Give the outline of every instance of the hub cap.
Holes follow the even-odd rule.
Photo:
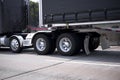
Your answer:
[[[69,52],[72,46],[72,44],[69,38],[62,38],[59,43],[60,49],[64,52]]]
[[[15,51],[19,48],[19,44],[18,40],[14,39],[11,41],[11,49]]]
[[[44,51],[46,48],[46,42],[43,38],[39,38],[36,42],[36,46],[39,51]]]

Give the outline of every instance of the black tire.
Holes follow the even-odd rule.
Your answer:
[[[93,37],[89,36],[89,40],[88,47],[87,46],[85,51],[85,43],[86,45],[85,41],[84,43],[85,39],[83,41],[83,47],[82,48],[84,53],[86,53],[88,55],[97,48],[98,48],[100,41],[99,37]]]
[[[92,51],[93,51],[98,48],[99,44],[100,44],[100,40],[99,37],[90,37],[89,44],[89,50]]]
[[[10,45],[10,50],[15,53],[20,53],[22,50],[22,48],[21,48],[19,39],[16,37],[12,37],[10,40],[10,44],[9,47]]]
[[[64,55],[64,56],[71,56],[79,52],[80,49],[80,47],[79,47],[79,41],[78,41],[79,39],[78,39],[78,36],[74,34],[71,34],[71,33],[64,33],[64,34],[62,34],[58,37],[58,39],[57,39],[57,43],[56,43],[57,49],[58,51],[61,55]],[[61,43],[62,39],[64,41],[65,38],[68,39],[68,41],[65,41],[68,42],[69,45],[71,44],[71,47],[70,48],[68,48],[68,51],[65,51],[65,49],[64,49],[64,45],[62,46],[63,43],[65,44],[65,42]],[[66,49],[67,50],[67,49]]]
[[[34,38],[33,45],[35,52],[40,55],[44,55],[53,53],[55,49],[55,47],[51,38],[46,36],[47,35],[41,34],[39,35],[38,35]],[[40,46],[38,43],[40,39],[42,40],[43,38],[43,42],[44,44],[43,51],[42,48],[38,47]]]

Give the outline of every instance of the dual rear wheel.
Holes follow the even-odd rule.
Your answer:
[[[80,49],[92,51],[98,47],[99,45],[99,37],[95,37],[91,38],[93,37],[88,38],[88,40],[87,39],[79,38],[81,37],[74,33],[63,33],[65,34],[61,34],[57,39],[58,40],[53,40],[51,37],[47,36],[44,34],[37,35],[34,39],[33,44],[34,48],[37,53],[41,55],[50,54],[54,52],[56,47],[58,51],[58,52],[63,55],[68,56],[69,56],[79,53]],[[86,45],[85,46],[85,41],[83,40],[86,40],[90,42]]]
[[[76,34],[68,33],[64,33],[66,34],[62,34],[58,37],[56,45],[57,49],[59,53],[66,56],[70,56],[78,53],[80,49],[80,44],[78,43],[80,43],[79,39]]]
[[[55,49],[55,45],[52,39],[49,37],[43,34],[39,34],[41,35],[38,35],[34,38],[33,43],[34,50],[40,55],[44,55],[53,53]]]

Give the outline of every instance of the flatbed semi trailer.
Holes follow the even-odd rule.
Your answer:
[[[35,32],[27,33],[23,32],[27,25],[27,21],[28,15],[27,10],[25,6],[29,5],[28,0],[18,0],[21,1],[21,2],[20,6],[18,6],[14,4],[8,5],[11,6],[17,6],[16,8],[20,9],[20,12],[19,10],[17,14],[15,11],[14,15],[21,16],[25,15],[25,18],[21,17],[17,18],[21,18],[16,20],[16,22],[21,19],[23,22],[21,22],[21,23],[25,24],[20,26],[20,23],[13,23],[12,27],[17,28],[9,31],[9,26],[7,26],[8,30],[8,31],[5,30],[2,25],[3,21],[7,22],[3,20],[5,18],[0,18],[0,27],[4,30],[1,34],[0,43],[1,46],[9,46],[12,51],[17,53],[21,51],[24,47],[28,47],[33,46],[35,51],[39,54],[41,55],[50,54],[54,52],[56,48],[58,52],[63,55],[68,55],[70,56],[75,54],[81,51],[81,50],[85,52],[87,55],[91,53],[93,51],[100,45],[101,45],[103,49],[109,48],[111,46],[120,45],[120,13],[120,1],[116,0],[90,0],[61,0],[39,0],[39,28],[31,28],[37,31]],[[12,7],[9,9],[4,8],[0,8],[0,15],[4,14],[5,9],[7,10],[5,11],[12,11],[11,9],[15,9]],[[4,1],[9,1],[7,0],[1,0],[0,4],[4,4]],[[23,6],[25,10],[21,10],[21,6]],[[11,18],[10,21],[13,20],[15,21],[16,18],[14,19]],[[11,0],[14,2],[17,0]],[[1,5],[0,6],[4,7],[5,6]],[[19,14],[19,13],[19,12],[23,14]],[[26,3],[25,4],[25,5],[22,4]]]

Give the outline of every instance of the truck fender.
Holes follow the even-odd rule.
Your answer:
[[[30,33],[26,36],[26,39],[29,43],[31,46],[32,44],[33,39],[36,34],[37,33]]]

